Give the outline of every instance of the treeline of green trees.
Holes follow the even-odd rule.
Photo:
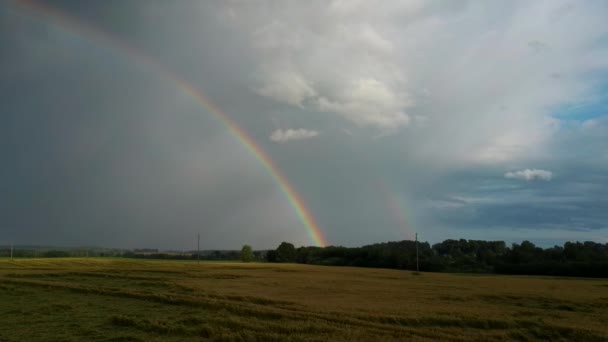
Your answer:
[[[12,256],[15,258],[63,258],[67,257],[106,256],[104,253],[82,250],[53,250],[55,249],[47,250],[29,249],[15,248],[12,252]],[[10,247],[8,248],[0,248],[0,257],[10,257],[11,253]]]
[[[427,242],[418,242],[419,271],[486,273],[596,277],[608,277],[608,243],[604,244],[593,242],[568,242],[563,245],[543,249],[528,241],[508,246],[502,241],[464,240],[449,240],[432,245]],[[337,266],[349,266],[416,270],[416,242],[404,241],[380,243],[359,247],[295,247],[292,243],[283,242],[275,250],[255,251],[248,245],[243,246],[242,251],[220,250],[215,251],[165,252],[150,249],[134,250],[105,249],[101,250],[85,249],[58,249],[14,248],[13,253],[14,258],[33,257],[121,257],[147,259],[206,260],[235,260],[265,262],[292,262],[306,264]],[[10,247],[1,247],[0,257],[10,257]]]
[[[249,255],[244,258],[241,251],[231,250],[224,250],[202,251],[199,253],[196,251],[176,252],[165,252],[154,249],[135,249],[131,250],[109,249],[102,249],[64,248],[60,249],[49,248],[21,247],[13,248],[12,255],[15,258],[57,258],[80,257],[120,257],[142,259],[192,260],[222,261],[234,261],[238,260],[263,262],[265,259],[265,251],[253,251],[249,245]],[[2,246],[0,249],[0,257],[7,258],[11,256],[11,250],[10,246]]]
[[[420,271],[446,272],[461,272],[515,274],[594,277],[608,277],[608,244],[589,242],[568,242],[563,245],[544,249],[536,246],[532,242],[527,241],[507,247],[504,241],[450,240],[432,245],[426,242],[418,242],[418,259]],[[276,250],[266,252],[266,260],[270,262],[292,262],[319,265],[367,267],[416,270],[416,241],[400,241],[374,244],[360,247],[305,247],[295,248],[293,244],[285,242],[281,243]]]
[[[158,259],[181,260],[193,260],[216,261],[235,261],[240,260],[248,262],[253,261],[261,262],[265,261],[264,255],[264,251],[252,251],[250,246],[244,245],[249,247],[249,254],[245,257],[242,251],[232,250],[226,250],[204,251],[200,253],[195,252],[177,253],[167,253],[161,252],[145,253],[134,251],[128,251],[124,252],[120,255],[121,257],[142,259]]]

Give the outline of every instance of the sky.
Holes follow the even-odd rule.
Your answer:
[[[270,168],[216,114],[184,89],[184,82],[201,92],[265,153],[316,223],[326,244],[350,246],[418,238],[434,243],[453,238],[534,242],[544,247],[571,241],[608,242],[608,3],[604,1],[359,1],[52,1],[43,3],[1,0],[0,5],[0,244],[88,245],[127,248],[195,249],[199,233],[202,249],[275,248],[282,240],[305,246],[318,243]]]

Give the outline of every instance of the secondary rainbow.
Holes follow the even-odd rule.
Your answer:
[[[407,205],[403,196],[394,191],[385,181],[378,181],[376,185],[381,197],[385,199],[388,212],[392,217],[394,222],[398,225],[403,235],[403,237],[409,240],[413,240],[414,236],[411,225],[408,219],[407,210]]]
[[[287,198],[290,204],[305,227],[312,242],[318,246],[324,246],[328,245],[324,235],[311,212],[307,207],[304,202],[271,158],[249,134],[215,104],[198,88],[162,65],[158,61],[108,34],[97,29],[85,25],[61,11],[49,6],[32,1],[19,0],[15,1],[19,8],[27,9],[30,13],[35,13],[45,19],[45,23],[90,41],[99,43],[104,46],[120,52],[131,59],[149,66],[165,79],[175,84],[180,90],[189,95],[224,125],[228,128],[231,133],[259,160]]]

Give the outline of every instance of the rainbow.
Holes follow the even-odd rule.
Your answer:
[[[260,161],[286,197],[307,231],[309,236],[314,244],[321,247],[329,245],[317,222],[303,200],[298,194],[271,158],[251,136],[215,104],[199,89],[162,65],[156,60],[149,56],[104,32],[85,25],[61,11],[50,6],[27,0],[15,0],[17,6],[40,16],[44,23],[81,38],[113,49],[120,52],[131,59],[154,69],[162,78],[171,82],[180,90],[191,97],[200,105],[208,111],[231,132],[253,156]]]
[[[392,189],[385,182],[379,181],[376,185],[382,197],[385,198],[387,208],[394,221],[402,231],[404,238],[412,241],[414,237],[414,233],[406,215],[407,205],[403,196],[390,189]]]

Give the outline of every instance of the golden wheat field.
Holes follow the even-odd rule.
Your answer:
[[[120,259],[82,259],[0,260],[0,341],[335,341],[484,340],[523,340],[606,341],[608,334],[608,280],[424,273],[417,274],[407,271],[286,264],[186,262],[182,261],[139,261]]]

